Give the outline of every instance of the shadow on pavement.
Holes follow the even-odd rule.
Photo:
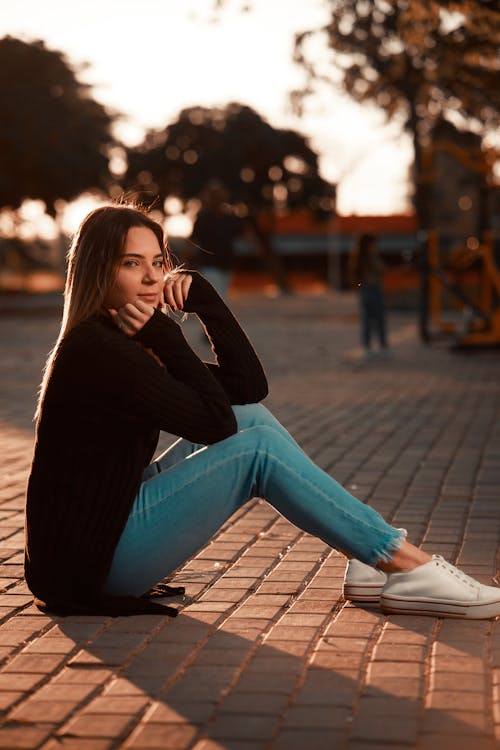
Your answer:
[[[337,616],[327,617],[319,639],[309,640],[310,628],[298,625],[281,632],[279,622],[266,638],[267,621],[230,618],[217,628],[186,612],[175,619],[157,617],[125,618],[109,621],[69,618],[60,620],[56,630],[72,639],[86,625],[102,629],[73,657],[54,682],[59,685],[92,684],[93,672],[98,683],[100,670],[110,670],[100,697],[91,697],[85,709],[61,731],[61,737],[101,737],[105,726],[113,726],[113,737],[127,737],[131,747],[193,748],[197,740],[208,740],[197,747],[228,749],[271,747],[276,750],[330,750],[368,742],[380,747],[416,746],[421,729],[422,747],[444,750],[466,747],[484,750],[495,745],[459,705],[442,710],[430,707],[422,714],[422,688],[426,646],[437,622],[432,618],[419,618],[416,629],[414,618],[392,617],[393,639],[401,659],[401,636],[407,638],[407,650],[420,651],[420,657],[399,662],[376,660],[366,651],[371,640],[357,633],[356,622],[347,630],[336,627]],[[459,644],[462,657],[469,642],[473,654],[474,631],[484,631],[485,623],[463,624],[470,640],[457,642],[456,622],[446,621],[440,643],[453,651]],[[358,630],[366,632],[367,621],[376,629],[382,625],[385,616],[375,610],[358,610]],[[467,682],[466,674],[453,674],[457,682]],[[391,651],[390,634],[383,647]],[[457,688],[468,698],[465,684]],[[367,676],[366,661],[372,659]]]

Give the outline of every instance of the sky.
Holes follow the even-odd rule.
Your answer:
[[[116,133],[129,145],[139,142],[148,128],[163,128],[175,118],[182,108],[194,105],[214,106],[236,101],[253,107],[274,126],[293,128],[305,135],[320,157],[320,169],[325,178],[338,184],[338,211],[342,214],[382,214],[403,212],[409,209],[407,178],[411,160],[411,146],[408,138],[401,134],[398,122],[386,123],[383,114],[374,108],[357,105],[333,86],[321,95],[309,100],[302,118],[291,112],[289,92],[303,83],[303,73],[292,61],[294,33],[319,26],[326,20],[326,4],[320,0],[251,0],[251,12],[242,12],[243,0],[228,0],[217,21],[213,21],[214,0],[151,0],[143,4],[133,0],[91,0],[71,2],[67,0],[0,0],[0,38],[8,34],[27,40],[42,39],[49,48],[63,51],[71,65],[76,66],[80,79],[92,85],[94,98],[122,115]]]

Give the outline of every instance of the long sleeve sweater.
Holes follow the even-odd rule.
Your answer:
[[[202,276],[192,271],[193,281],[183,309],[196,313],[206,329],[217,362],[203,363],[188,344],[177,322],[157,310],[136,336],[129,338],[105,315],[96,315],[72,328],[59,345],[37,423],[35,446],[27,491],[25,567],[26,580],[40,607],[63,613],[102,613],[111,615],[163,610],[149,599],[105,596],[103,589],[113,556],[139,487],[144,468],[151,462],[161,429],[200,444],[210,444],[225,439],[238,429],[231,404],[256,402],[267,396],[267,382],[259,360],[243,329],[214,289]],[[162,364],[145,351],[151,348]]]

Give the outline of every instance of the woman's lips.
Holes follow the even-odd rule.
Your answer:
[[[153,293],[151,294],[138,294],[139,298],[147,302],[154,303],[158,302],[158,293]]]

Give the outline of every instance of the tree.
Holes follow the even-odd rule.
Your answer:
[[[261,211],[308,206],[319,213],[330,216],[334,206],[334,187],[319,175],[317,156],[303,136],[291,130],[274,128],[250,107],[232,102],[224,108],[193,107],[183,110],[176,121],[162,131],[149,133],[142,145],[128,152],[129,168],[126,177],[126,187],[147,191],[158,195],[163,202],[169,196],[177,196],[185,206],[190,199],[197,198],[208,181],[216,179],[223,183],[240,215],[252,216]]]
[[[193,107],[183,110],[176,121],[161,132],[150,132],[141,146],[128,152],[129,169],[126,177],[127,187],[157,196],[164,202],[167,197],[176,196],[185,208],[189,206],[190,201],[199,197],[207,183],[215,179],[222,183],[237,214],[244,218],[258,240],[258,249],[283,291],[289,290],[281,261],[273,252],[270,239],[276,211],[308,206],[320,219],[330,217],[334,208],[335,188],[319,175],[317,156],[303,136],[291,130],[274,128],[250,107],[232,102],[224,108]]]
[[[83,191],[92,188],[105,188],[109,179],[107,151],[112,142],[110,131],[112,117],[103,106],[93,100],[86,85],[78,81],[74,72],[61,52],[47,49],[41,41],[29,43],[8,36],[0,40],[0,98],[3,103],[0,121],[0,206],[16,209],[26,197],[45,201],[48,211],[53,214],[57,199],[71,200]]]
[[[320,78],[331,83],[332,73],[321,70],[317,58],[311,59],[310,37],[325,37],[330,52],[329,60],[340,73],[342,86],[358,103],[371,102],[381,107],[389,117],[400,117],[404,128],[412,135],[414,150],[415,205],[421,228],[425,229],[429,226],[427,186],[424,171],[424,149],[431,143],[433,127],[444,118],[454,121],[463,129],[474,131],[483,135],[498,124],[500,105],[500,88],[498,84],[498,44],[500,36],[500,14],[495,3],[470,0],[443,2],[427,0],[327,0],[331,14],[329,21],[322,29],[305,31],[296,37],[295,59],[307,70],[309,84],[300,95],[311,93]]]

